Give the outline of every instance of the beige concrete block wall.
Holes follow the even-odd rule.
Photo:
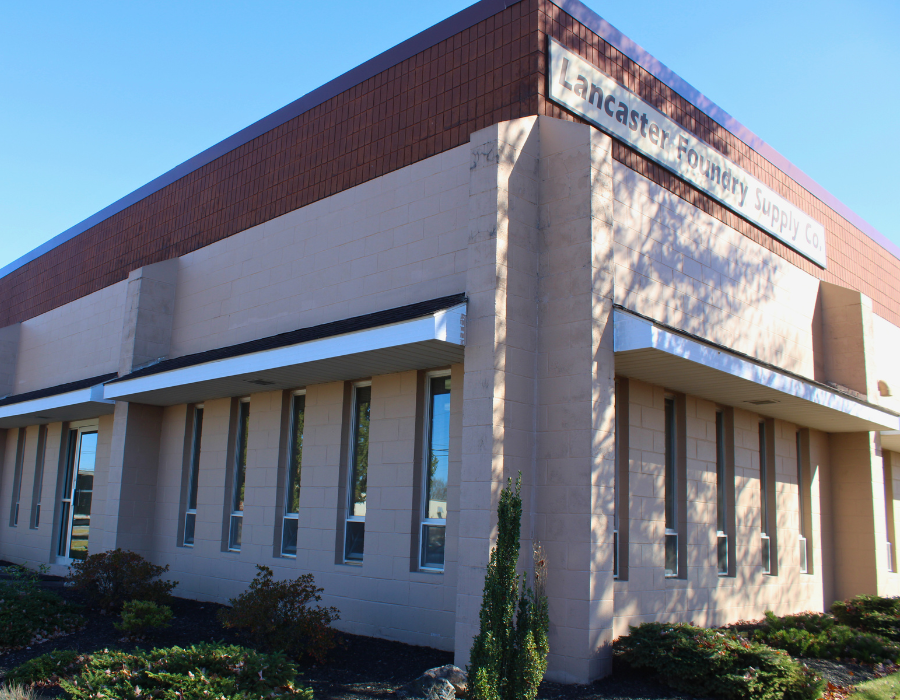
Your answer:
[[[459,495],[459,450],[461,446],[462,366],[454,366],[451,405],[451,455],[447,558],[444,574],[419,572],[411,558],[413,531],[410,518],[414,498],[420,497],[412,489],[415,456],[418,372],[413,371],[372,378],[372,393],[365,558],[361,566],[336,563],[334,554],[343,540],[343,523],[337,523],[344,392],[344,382],[307,387],[297,558],[276,556],[274,545],[282,524],[275,519],[282,439],[282,391],[251,394],[242,546],[240,552],[226,552],[222,537],[225,501],[231,499],[225,488],[231,403],[229,399],[205,402],[201,449],[195,546],[181,547],[178,538],[184,471],[186,406],[169,407],[163,412],[152,558],[171,565],[169,577],[180,582],[176,592],[185,597],[224,602],[242,592],[256,573],[255,563],[271,567],[279,579],[312,572],[318,585],[325,589],[323,604],[337,606],[341,612],[340,630],[448,649],[453,647]]]
[[[771,252],[621,164],[615,163],[613,169],[615,200],[616,302],[630,309],[804,376],[815,377],[813,341],[818,281]]]
[[[21,393],[117,371],[121,344],[127,281],[122,281],[21,323],[16,375],[13,393]]]
[[[897,349],[900,345],[900,328],[875,314],[873,318],[874,346],[872,355],[874,366],[872,374],[876,382],[882,382],[881,390],[871,399],[891,410],[900,412],[900,365],[897,361]]]
[[[694,397],[686,396],[687,500],[688,571],[686,580],[664,577],[664,437],[664,388],[630,380],[629,530],[630,543],[628,580],[615,582],[615,635],[627,634],[628,626],[648,621],[690,621],[702,625],[718,625],[742,619],[759,618],[768,608],[780,614],[801,610],[823,610],[823,572],[821,542],[820,476],[811,486],[813,506],[814,574],[799,573],[799,494],[797,485],[796,426],[775,420],[776,513],[778,538],[778,575],[762,574],[760,540],[760,504],[759,415],[735,409],[735,535],[736,576],[718,576],[716,562],[716,404]]]
[[[188,254],[179,259],[178,287],[171,347],[173,357],[464,291],[467,265],[469,148],[461,146],[302,208]]]
[[[522,472],[524,513],[531,509],[534,474],[534,423],[537,262],[537,189],[539,142],[535,116],[495,125],[472,135],[468,149],[468,268],[465,288],[468,298],[463,412],[460,499],[459,561],[455,610],[455,655],[457,664],[465,664],[478,626],[485,570],[496,534],[496,503],[507,478]],[[531,526],[524,524],[520,565],[530,562]]]

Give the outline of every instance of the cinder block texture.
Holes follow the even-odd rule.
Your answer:
[[[613,158],[817,278],[859,290],[872,299],[874,312],[900,325],[900,262],[721,125],[549,0],[521,0],[346,90],[201,167],[0,279],[0,327],[26,320],[125,279],[133,269],[180,256],[406,166],[466,144],[473,133],[501,121],[536,115],[581,121],[546,98],[547,64],[544,53],[548,36],[558,40],[762,180],[769,182],[788,199],[826,225],[829,265],[823,271],[791,249],[618,141],[612,143]]]

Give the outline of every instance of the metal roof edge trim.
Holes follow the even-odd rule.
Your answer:
[[[695,342],[717,352],[721,352],[742,361],[758,367],[764,370],[782,375],[788,379],[802,383],[865,407],[876,410],[895,417],[900,417],[900,414],[893,410],[843,392],[830,385],[780,367],[742,352],[707,339],[701,336],[688,332],[655,319],[618,304],[613,304],[614,313],[634,317],[654,328],[684,339]]]
[[[205,165],[384,70],[499,12],[521,0],[481,0],[467,8],[383,52],[239,131],[180,164],[28,252],[0,269],[0,279],[94,226]],[[603,19],[579,0],[548,0],[600,36],[742,140],[890,253],[900,260],[900,248],[773,148],[641,47]]]
[[[548,0],[579,21],[684,98],[693,104],[761,155],[891,254],[900,259],[900,247],[889,239],[770,145],[670,69],[635,42],[627,37],[579,0]]]
[[[521,0],[481,0],[476,3],[392,47],[275,111],[178,165],[42,244],[0,269],[0,279],[94,226],[220,157],[313,108],[352,87],[438,43],[502,11]]]

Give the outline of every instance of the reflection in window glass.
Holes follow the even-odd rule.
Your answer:
[[[427,448],[425,456],[424,493],[424,502],[421,541],[421,557],[420,566],[424,568],[443,568],[445,555],[445,541],[449,455],[450,404],[451,379],[449,375],[428,378]]]
[[[248,401],[243,401],[239,404],[238,421],[238,428],[235,447],[235,463],[233,483],[232,510],[229,535],[229,549],[237,551],[241,548],[243,509],[244,511],[245,481],[247,458],[247,451],[249,428],[249,409],[250,405]]]
[[[302,457],[305,409],[305,395],[297,395],[293,397],[291,419],[291,437],[286,484],[285,503],[285,513],[283,521],[282,546],[282,554],[288,556],[296,556],[297,542]]]
[[[73,477],[71,504],[72,521],[69,536],[69,550],[68,555],[70,559],[86,559],[88,554],[88,541],[91,525],[91,501],[94,491],[94,469],[97,459],[97,432],[88,433],[84,432],[78,436],[78,442],[74,457],[75,461],[70,472]]]
[[[678,577],[678,536],[677,521],[678,515],[676,507],[677,500],[676,465],[676,425],[675,402],[673,398],[665,398],[665,577]]]
[[[202,433],[203,413],[203,407],[196,407],[194,414],[192,444],[189,473],[187,507],[186,511],[183,544],[191,547],[194,543],[195,527],[196,523],[197,495],[199,479],[199,462]]]
[[[371,395],[371,386],[358,386],[354,389],[351,467],[349,476],[348,515],[345,532],[345,561],[362,561],[364,548],[368,459]]]

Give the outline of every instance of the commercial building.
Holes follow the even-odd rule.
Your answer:
[[[71,560],[119,546],[170,566],[181,596],[224,602],[246,588],[260,562],[284,577],[312,571],[347,631],[447,649],[464,665],[475,632],[499,489],[520,471],[524,484],[523,567],[534,539],[548,554],[551,633],[550,678],[583,683],[609,671],[609,641],[644,620],[691,620],[704,625],[822,606],[858,592],[900,594],[895,496],[900,464],[900,375],[892,350],[900,345],[900,251],[754,136],[575,0],[483,0],[205,151],[3,270],[0,279],[0,558],[63,571]]]

